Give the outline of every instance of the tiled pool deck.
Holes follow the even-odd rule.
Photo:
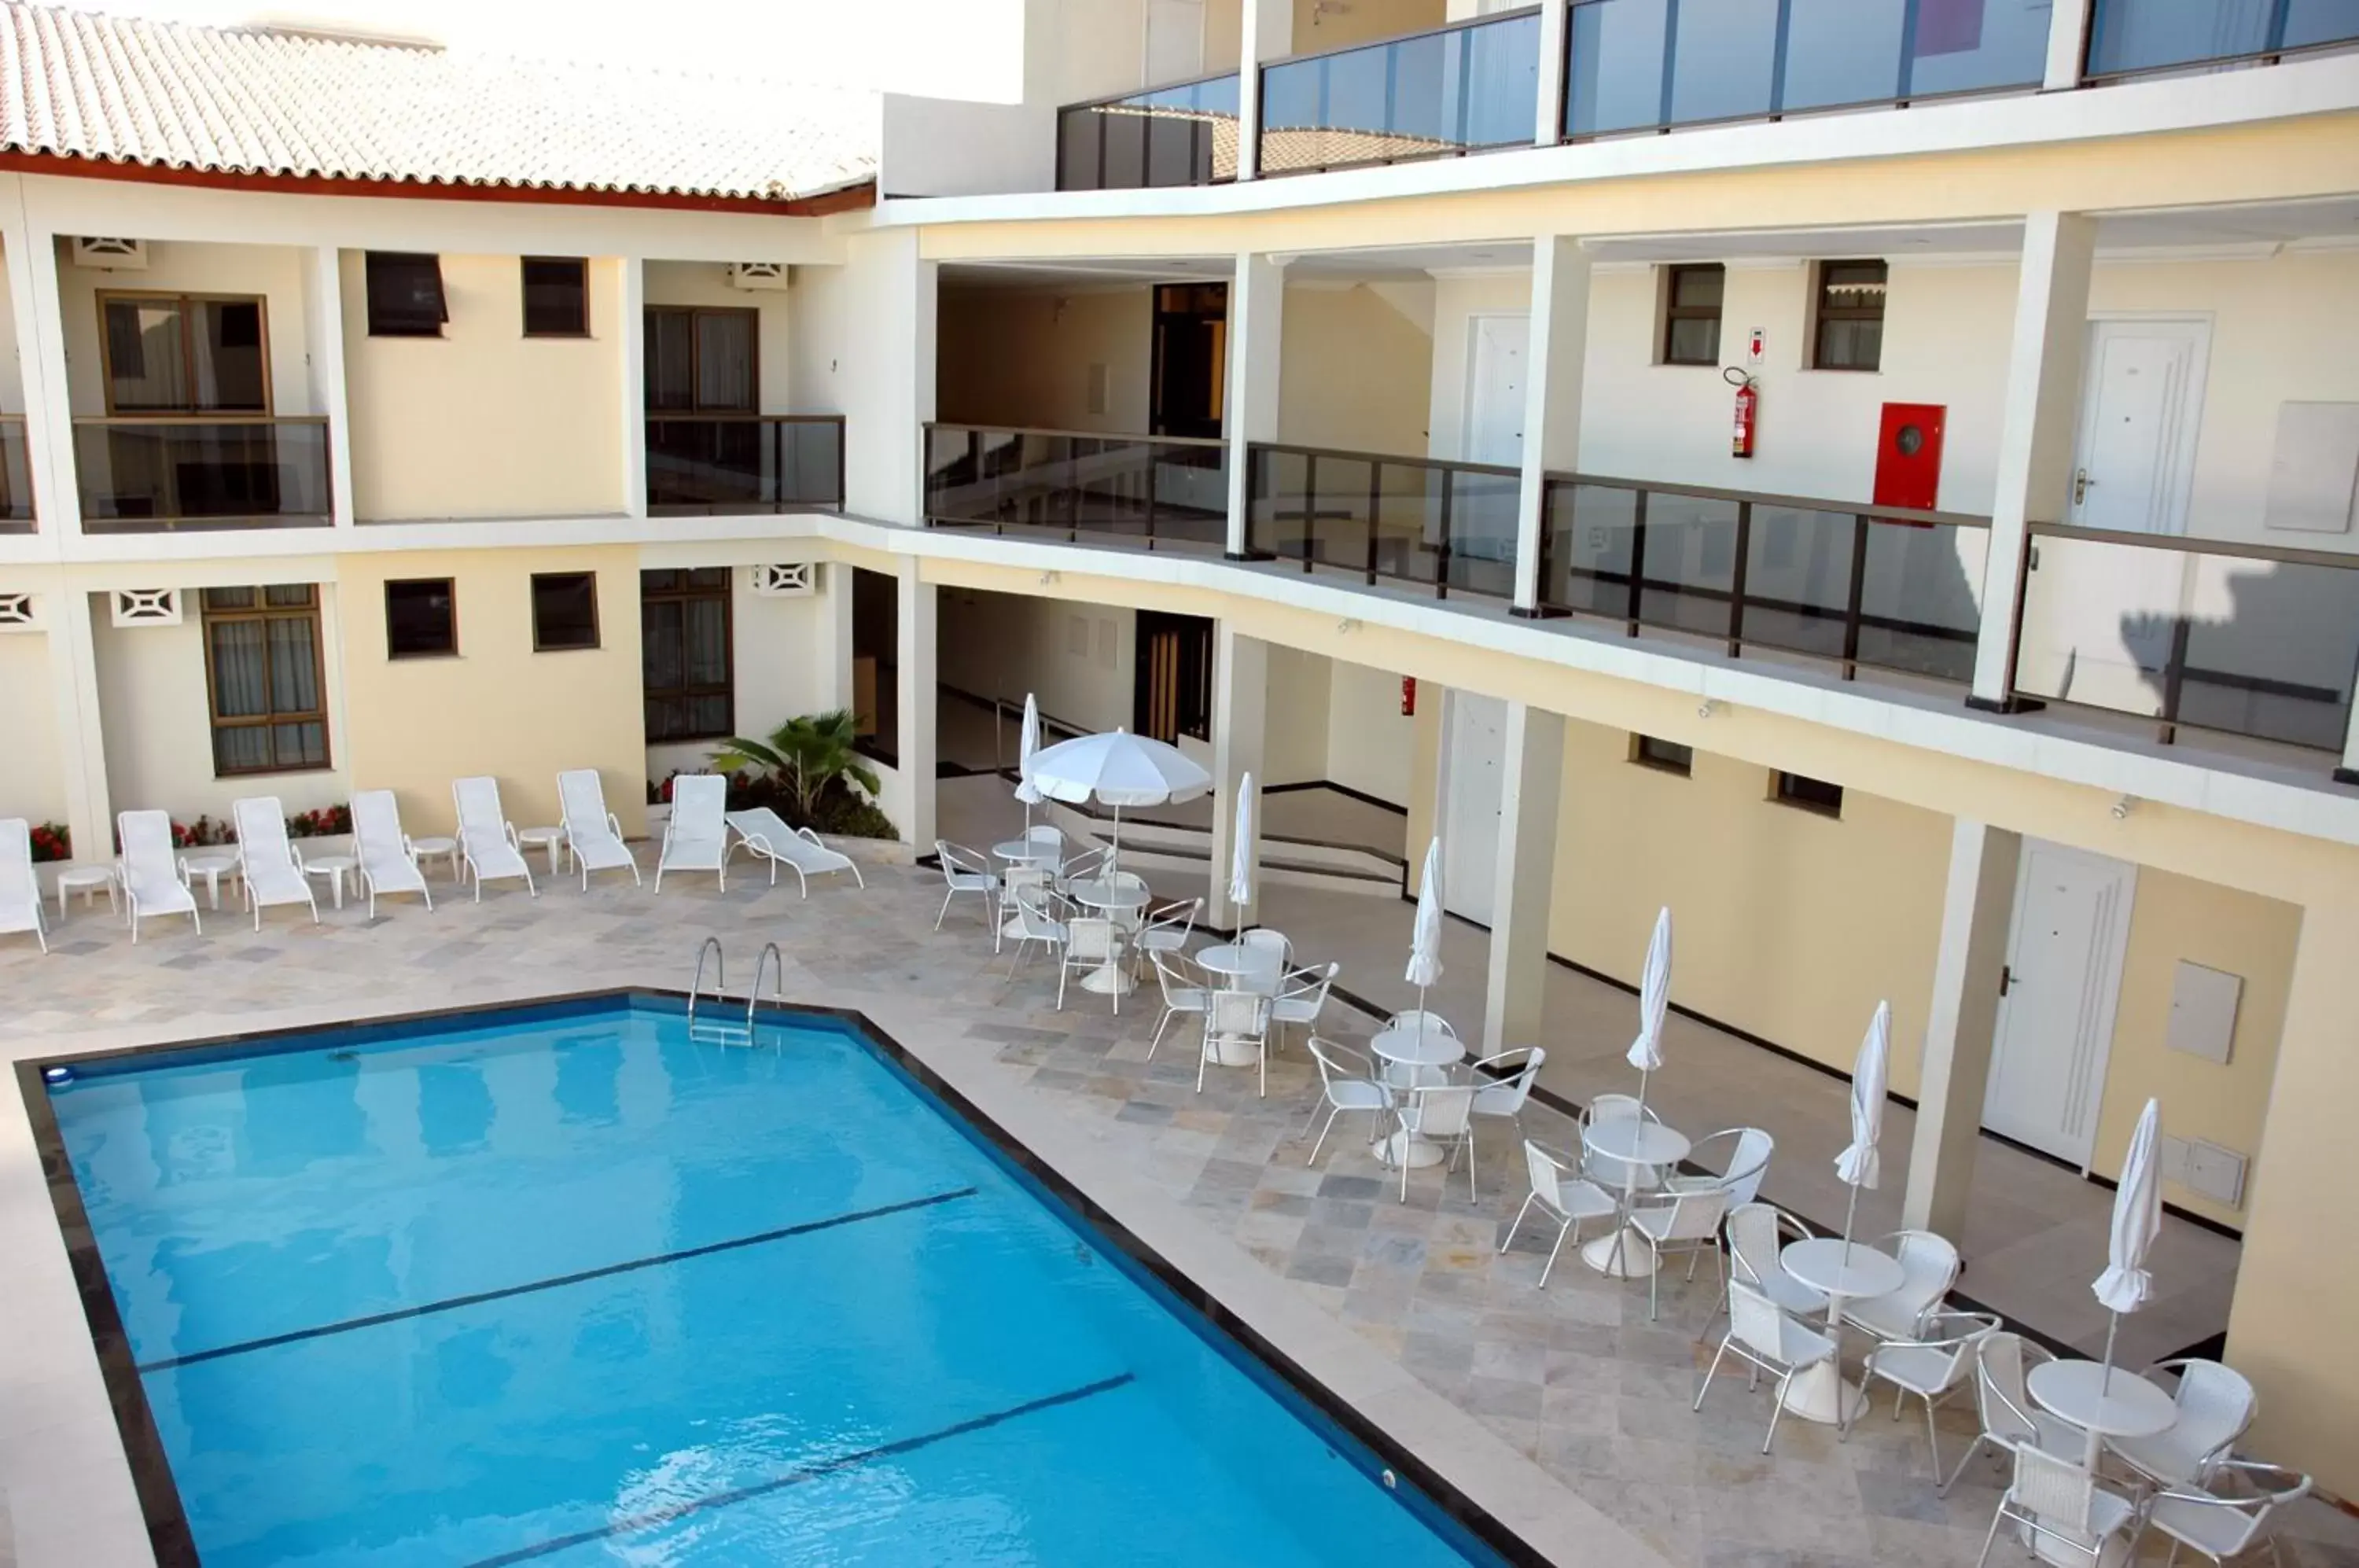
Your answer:
[[[788,998],[860,1009],[1343,1397],[1560,1563],[1744,1568],[1973,1563],[1998,1495],[2000,1467],[1981,1463],[1946,1499],[1935,1497],[1920,1419],[1866,1421],[1846,1442],[1799,1421],[1781,1425],[1774,1455],[1757,1454],[1767,1399],[1724,1376],[1700,1416],[1688,1410],[1706,1354],[1697,1336],[1714,1308],[1708,1264],[1697,1285],[1666,1279],[1660,1321],[1648,1322],[1644,1285],[1612,1283],[1569,1260],[1539,1291],[1538,1247],[1495,1252],[1525,1189],[1511,1138],[1496,1136],[1481,1150],[1473,1203],[1460,1175],[1413,1171],[1408,1203],[1360,1139],[1339,1133],[1314,1171],[1304,1166],[1315,1080],[1299,1046],[1274,1059],[1264,1101],[1245,1071],[1215,1072],[1201,1095],[1178,1025],[1152,1062],[1146,1045],[1158,1012],[1144,995],[1115,1018],[1103,998],[1078,994],[1056,1012],[1053,969],[1038,961],[1010,982],[971,902],[933,932],[940,880],[908,866],[870,866],[866,891],[822,881],[806,902],[746,873],[723,895],[705,877],[670,881],[661,896],[606,876],[586,896],[564,880],[529,900],[511,885],[475,905],[439,882],[440,909],[391,900],[375,922],[356,905],[314,927],[281,909],[257,932],[227,908],[197,937],[182,920],[156,923],[135,949],[119,925],[78,909],[44,959],[27,938],[0,940],[0,1040],[11,1059],[630,984],[683,986],[702,935],[719,933],[745,978],[763,941],[782,944]],[[144,1561],[144,1537],[23,1113],[11,1094],[0,1122],[0,1242],[16,1262],[0,1302],[0,1473],[25,1568],[103,1568]],[[2316,1506],[2286,1529],[2287,1560],[2306,1568],[2359,1568],[2359,1522]],[[1970,1399],[1942,1416],[1945,1457],[1972,1439]],[[1543,1141],[1571,1142],[1563,1119],[1536,1105],[1526,1124]],[[1368,1021],[1339,1007],[1326,1032],[1356,1039]]]

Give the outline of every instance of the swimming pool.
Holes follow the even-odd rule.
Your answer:
[[[71,1239],[79,1197],[121,1327],[120,1351],[93,1308],[103,1358],[141,1393],[194,1550],[207,1566],[639,1563],[674,1568],[767,1564],[1383,1563],[1391,1568],[1502,1560],[1069,1210],[855,1022],[827,1014],[772,1014],[752,1046],[692,1039],[677,999],[636,993],[79,1063],[47,1096],[74,1181],[60,1206]]]

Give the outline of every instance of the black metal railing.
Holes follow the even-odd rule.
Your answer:
[[[2163,742],[2174,741],[2181,725],[2340,752],[2349,726],[2359,652],[2359,555],[2034,523],[2017,644],[2014,688],[2018,694],[2151,717]]]
[[[646,419],[647,505],[652,514],[768,513],[832,509],[842,506],[844,491],[843,418],[836,415],[691,415],[649,412]]]
[[[277,418],[238,415],[77,418],[73,431],[77,476],[84,528],[90,531],[122,532],[227,528],[328,525],[332,521],[329,471],[329,425],[324,416]]]
[[[1235,179],[1239,169],[1239,74],[1234,71],[1182,83],[1067,106],[1059,110],[1057,190],[1122,190],[1207,184]]]
[[[2359,8],[2343,0],[2095,0],[2091,12],[2083,72],[2088,78],[2100,79],[2187,67],[2270,60],[2288,53],[2359,43]]]
[[[1125,540],[1150,550],[1172,546],[1221,549],[1226,540],[1227,445],[1222,441],[931,423],[926,428],[925,511],[929,525],[1049,530],[1076,540],[1085,534]]]
[[[1393,163],[1532,143],[1538,113],[1540,8],[1533,7],[1327,53],[1299,57],[1262,67],[1258,168],[1265,174]]]
[[[1749,646],[1839,661],[1848,680],[1862,665],[1957,681],[1972,678],[1989,520],[1970,515],[1853,506],[1824,500],[1553,474],[1547,481],[1538,599],[1542,609],[1619,620],[1633,637],[1650,628],[1715,639],[1734,658]]]
[[[1997,4],[1926,5],[1920,0],[1574,0],[1568,25],[1564,134],[1570,139],[1960,94],[2036,89],[2043,80],[2050,16],[2049,6]]]
[[[31,485],[26,420],[22,415],[0,415],[0,532],[28,532],[34,528],[33,488]]]
[[[1454,593],[1511,600],[1515,588],[1519,470],[1505,466],[1258,443],[1252,447],[1246,540],[1249,551],[1299,564],[1306,572],[1325,569],[1357,574],[1370,584],[1387,580],[1431,587],[1440,598]]]

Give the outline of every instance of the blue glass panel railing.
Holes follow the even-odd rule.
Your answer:
[[[1058,190],[1122,190],[1210,184],[1236,178],[1239,143],[1239,77],[1233,71],[1184,83],[1066,107],[1059,111]]]
[[[1219,550],[1226,541],[1228,446],[1223,441],[938,424],[926,427],[925,512],[929,526],[1049,530],[1077,541],[1086,535],[1108,542],[1128,542],[1149,550],[1173,546]]]
[[[1276,63],[1263,68],[1259,169],[1265,174],[1411,160],[1531,143],[1538,103],[1540,16],[1535,9],[1504,14],[1369,45]]]
[[[2085,66],[2088,76],[2102,77],[2269,56],[2291,50],[2359,43],[2359,0],[2094,0]]]
[[[1568,30],[1566,136],[1578,138],[1835,108],[1901,103],[1930,96],[2036,88],[2043,78],[2049,12],[2011,0],[1962,0],[1938,5],[1922,0],[1574,0]]]
[[[1306,572],[1328,570],[1360,575],[1368,585],[1385,580],[1431,587],[1440,598],[1457,593],[1501,600],[1511,599],[1515,586],[1519,470],[1510,467],[1258,443],[1252,449],[1246,545],[1256,553],[1299,564]]]

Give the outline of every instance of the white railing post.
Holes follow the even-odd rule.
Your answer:
[[[2081,82],[2093,0],[2052,0],[2050,24],[2042,84],[2043,91],[2066,91],[2077,88]]]
[[[1250,453],[1253,444],[1277,439],[1282,362],[1284,264],[1282,258],[1249,252],[1238,254],[1229,302],[1228,387],[1225,400],[1228,450],[1228,506],[1226,555],[1233,560],[1249,560],[1248,531],[1251,488]]]

